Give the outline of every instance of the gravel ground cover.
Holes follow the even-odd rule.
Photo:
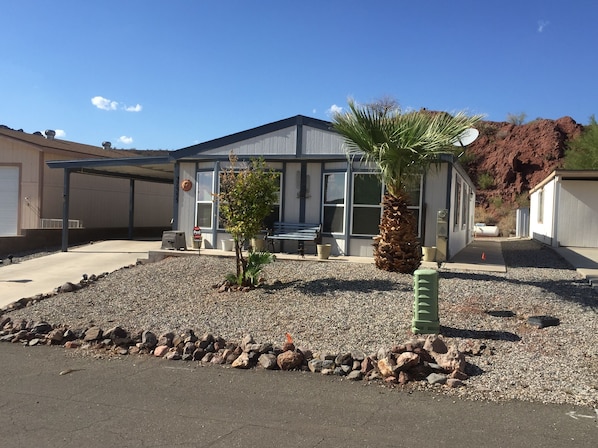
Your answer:
[[[192,329],[198,334],[209,332],[229,340],[241,340],[245,334],[252,334],[256,341],[282,344],[286,332],[290,333],[298,346],[328,352],[362,351],[368,355],[414,337],[410,331],[413,314],[413,280],[411,276],[379,271],[374,265],[335,261],[278,261],[263,270],[267,281],[262,287],[246,292],[219,292],[213,286],[235,267],[232,258],[206,257],[171,257],[160,262],[117,271],[79,291],[60,294],[8,314],[14,321],[20,318],[79,328],[94,324],[104,328],[120,325],[130,331],[150,330],[156,333]],[[550,249],[528,239],[501,242],[508,269],[506,273],[440,271],[439,306],[441,333],[447,343],[481,348],[476,356],[467,356],[469,378],[465,387],[454,389],[445,388],[443,392],[477,400],[524,400],[598,407],[598,295],[566,262]],[[540,328],[527,322],[528,316],[557,316],[560,325]]]

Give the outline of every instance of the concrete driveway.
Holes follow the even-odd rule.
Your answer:
[[[88,275],[114,271],[128,265],[135,264],[139,258],[147,258],[148,251],[160,249],[162,241],[114,240],[109,240],[72,248],[67,252],[60,252],[0,267],[0,308],[20,299],[50,292],[67,282],[78,283],[84,274]]]

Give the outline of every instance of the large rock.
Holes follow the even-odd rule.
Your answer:
[[[151,350],[152,349],[157,345],[158,341],[157,337],[153,332],[149,331],[145,331],[142,333],[142,337],[141,342],[143,346],[144,347]]]
[[[160,345],[156,347],[154,351],[154,356],[158,357],[162,357],[168,352],[169,348],[167,345]]]
[[[47,338],[51,343],[55,343],[57,344],[62,342],[64,338],[64,330],[59,328],[53,330],[48,333]]]
[[[250,362],[249,353],[247,352],[243,352],[232,362],[231,367],[236,368],[246,369],[250,367]]]
[[[466,363],[464,354],[458,351],[456,347],[450,346],[446,354],[440,354],[432,353],[433,356],[436,362],[444,371],[451,372],[457,370],[464,372],[465,371]]]
[[[278,367],[277,362],[277,358],[274,354],[264,353],[259,356],[258,360],[258,364],[263,368],[267,370],[273,370],[277,368]]]
[[[86,330],[83,339],[86,342],[90,342],[99,340],[103,337],[103,333],[101,328],[96,326],[92,326]]]
[[[282,353],[277,357],[277,364],[281,370],[291,370],[298,369],[302,365],[303,361],[303,355],[299,352],[289,350]]]
[[[420,356],[412,352],[403,352],[397,357],[396,361],[395,372],[402,370],[407,370],[412,367],[417,365],[420,361]]]
[[[429,335],[427,338],[423,347],[427,352],[432,352],[436,353],[441,354],[447,353],[448,348],[443,340],[437,335]]]
[[[396,364],[395,359],[391,356],[386,356],[378,360],[377,365],[379,371],[382,377],[386,378],[394,375]]]
[[[308,366],[309,370],[313,373],[317,373],[322,371],[322,369],[323,361],[319,359],[313,359],[308,362]]]
[[[172,347],[175,336],[172,332],[168,332],[163,334],[158,338],[158,345],[165,345],[169,347]]]
[[[114,341],[116,339],[123,339],[128,337],[128,334],[126,330],[119,326],[115,326],[115,327],[109,329],[104,332],[104,337],[110,339]]]
[[[49,323],[45,322],[41,321],[43,322],[36,323],[31,329],[31,333],[36,334],[48,334],[54,328]]]

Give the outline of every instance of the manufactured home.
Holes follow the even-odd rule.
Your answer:
[[[278,200],[268,222],[318,223],[322,225],[322,241],[332,245],[332,255],[372,256],[372,239],[377,233],[382,211],[381,205],[384,188],[377,175],[375,167],[347,157],[342,136],[333,130],[330,122],[299,115],[171,152],[171,157],[174,162],[174,228],[185,233],[188,247],[193,245],[193,228],[200,227],[205,247],[218,248],[230,237],[222,226],[215,194],[219,192],[219,173],[229,167],[229,153],[234,153],[241,162],[260,157],[266,161],[269,167],[279,173],[280,186]],[[473,221],[475,201],[475,186],[453,155],[441,158],[439,164],[417,179],[411,191],[411,210],[417,216],[419,234],[423,246],[437,246],[438,260],[450,259],[473,239]],[[297,251],[297,242],[286,240],[277,250]]]

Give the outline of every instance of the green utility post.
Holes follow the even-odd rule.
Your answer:
[[[414,272],[414,291],[415,295],[414,308],[414,314],[412,324],[412,332],[415,334],[436,334],[440,333],[438,311],[438,271],[430,269],[421,269]]]

